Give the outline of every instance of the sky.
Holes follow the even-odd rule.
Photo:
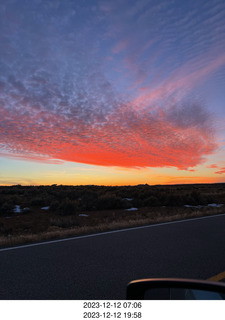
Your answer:
[[[225,182],[225,0],[113,0],[1,0],[0,9],[0,185],[47,185],[51,184],[84,185],[90,184],[105,185],[204,183]]]

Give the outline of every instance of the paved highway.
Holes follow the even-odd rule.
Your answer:
[[[225,215],[211,217],[139,228],[124,231],[101,234],[93,236],[80,237],[70,240],[19,247],[8,250],[0,249],[0,299],[107,299],[125,299],[126,286],[129,281],[140,278],[163,277],[178,277],[202,279],[207,279],[225,270]]]

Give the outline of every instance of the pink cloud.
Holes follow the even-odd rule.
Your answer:
[[[0,156],[9,158],[10,159],[27,160],[34,162],[44,163],[49,164],[63,164],[64,162],[63,160],[55,159],[50,159],[48,155],[41,155],[43,156],[32,154],[26,153],[26,152],[23,154],[14,153],[0,152]],[[16,151],[15,149],[14,151]]]
[[[125,39],[120,41],[113,47],[112,52],[116,54],[120,53],[120,52],[125,50],[129,45],[130,41],[129,39]]]
[[[204,82],[208,75],[222,66],[225,65],[225,57],[223,53],[214,60],[210,59],[211,55],[205,60],[209,62],[205,65],[200,67],[199,59],[203,59],[200,56],[196,61],[196,58],[177,69],[167,79],[160,83],[156,89],[152,89],[150,85],[146,92],[143,91],[138,97],[133,100],[132,104],[138,108],[149,106],[159,100],[162,99],[168,100],[169,97],[175,95],[176,99],[181,100],[192,89],[198,85],[202,82]]]
[[[225,174],[225,167],[221,167],[223,168],[220,168],[220,170],[215,172],[215,174]]]

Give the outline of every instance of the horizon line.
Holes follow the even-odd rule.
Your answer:
[[[225,184],[225,182],[220,182],[198,183],[192,183],[186,182],[188,183],[161,184],[150,184],[146,183],[140,184],[130,184],[118,185],[114,185],[94,184],[69,184],[42,184],[38,185],[30,184],[31,185],[22,184],[2,185],[0,183],[0,187],[54,187],[52,186],[59,187],[91,187],[89,186],[98,187],[126,187],[145,186],[172,186],[191,185],[210,185]]]

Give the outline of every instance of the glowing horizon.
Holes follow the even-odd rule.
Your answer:
[[[47,0],[10,2],[3,0],[0,5],[0,13],[2,24],[0,35],[2,44],[0,86],[0,185],[19,184],[57,184],[93,184],[118,185],[153,184],[204,183],[225,182],[225,155],[224,151],[225,131],[224,125],[225,115],[224,103],[225,99],[225,29],[224,25],[225,5],[222,0],[206,3],[202,0],[186,3],[149,0],[135,1],[88,1],[84,4],[74,3],[68,0],[55,2]]]

